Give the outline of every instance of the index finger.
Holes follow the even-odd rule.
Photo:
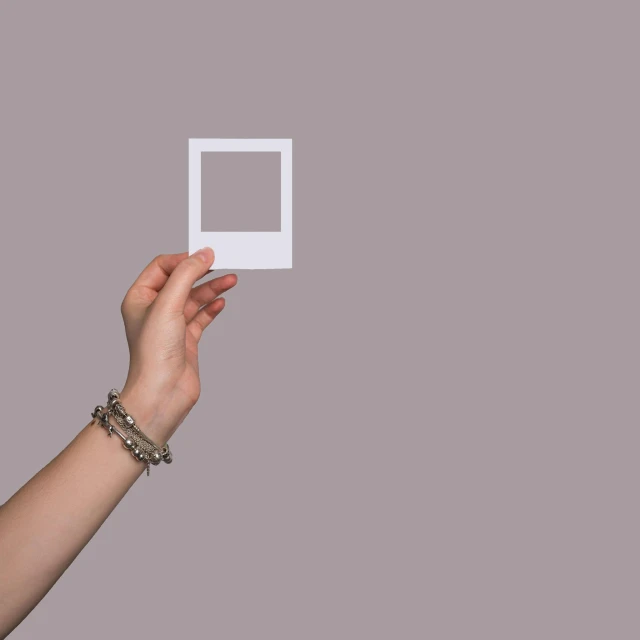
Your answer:
[[[174,254],[162,254],[157,256],[148,264],[135,281],[131,288],[149,288],[157,293],[161,290],[176,267],[181,262],[189,255],[187,250],[186,252]]]

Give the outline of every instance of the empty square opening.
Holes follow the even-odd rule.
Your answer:
[[[248,152],[218,151],[201,153],[201,232],[242,232],[281,231],[281,154],[277,152]]]

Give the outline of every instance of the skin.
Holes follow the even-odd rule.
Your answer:
[[[0,509],[0,638],[5,638],[34,608],[62,575],[147,467],[125,451],[118,436],[107,437],[107,432],[92,420],[78,434],[67,447],[14,494]],[[157,256],[143,271],[127,292],[121,307],[130,354],[128,376],[120,394],[121,402],[147,435],[160,444],[167,442],[199,399],[198,345],[204,331],[224,308],[226,300],[219,296],[237,284],[237,275],[229,274],[195,286],[198,280],[208,274],[214,260],[213,249],[207,248],[190,256],[188,252]]]

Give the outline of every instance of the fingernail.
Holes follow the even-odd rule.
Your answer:
[[[200,258],[204,263],[208,263],[210,260],[209,255],[210,257],[210,254],[211,248],[207,247],[205,247],[192,254],[196,257]]]

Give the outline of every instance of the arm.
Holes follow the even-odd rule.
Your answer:
[[[145,469],[145,465],[126,453],[118,436],[108,437],[104,428],[91,421],[78,434],[69,445],[0,507],[0,638],[5,638],[42,599],[77,556]],[[148,265],[127,293],[121,307],[130,354],[129,372],[120,396],[122,403],[147,435],[160,444],[167,442],[197,401],[200,391],[197,354],[198,343],[204,330],[224,307],[224,299],[217,296],[237,284],[237,276],[230,274],[193,287],[207,273],[213,262],[213,252],[209,249],[201,256],[184,253],[159,256]]]

